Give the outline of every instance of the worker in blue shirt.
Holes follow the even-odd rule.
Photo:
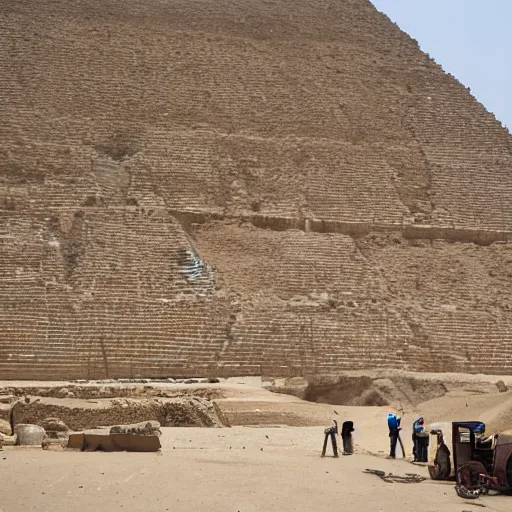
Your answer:
[[[428,449],[430,438],[428,431],[425,430],[425,422],[424,418],[420,417],[413,424],[413,440],[414,446],[413,450],[414,458],[414,462],[427,463],[428,461]]]
[[[424,419],[421,417],[414,421],[413,426],[412,433],[413,451],[413,455],[414,459],[413,462],[418,462],[420,458],[419,453],[419,444],[418,435],[424,431]]]
[[[404,450],[403,445],[400,438],[400,432],[401,428],[400,426],[401,420],[400,416],[390,413],[388,415],[388,423],[390,442],[390,457],[395,459],[396,455],[396,450],[397,442],[399,442],[402,450],[403,456],[405,459],[405,454]]]

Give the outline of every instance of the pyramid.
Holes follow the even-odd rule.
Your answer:
[[[81,379],[134,377],[263,375],[270,376],[334,375],[345,370],[389,369],[510,374],[512,370],[512,136],[458,81],[420,50],[418,44],[365,0],[81,0],[4,2],[0,23],[0,336],[0,379]]]

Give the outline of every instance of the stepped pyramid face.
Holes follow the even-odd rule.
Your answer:
[[[407,370],[512,373],[512,137],[463,86],[420,51],[419,46],[366,0],[145,0],[3,2],[0,31],[0,378],[39,379],[263,374],[269,376],[335,374],[345,369],[396,368]]]

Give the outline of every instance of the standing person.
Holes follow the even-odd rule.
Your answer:
[[[390,458],[396,458],[396,446],[399,441],[402,451],[403,457],[405,457],[405,454],[402,442],[399,433],[401,429],[400,425],[401,421],[401,417],[394,414],[390,413],[388,415],[388,423],[390,443]]]
[[[345,421],[342,426],[341,436],[343,443],[343,455],[352,455],[353,453],[352,433],[354,430],[352,421]]]
[[[416,462],[420,461],[419,450],[420,452],[419,445],[420,444],[418,435],[424,431],[424,420],[422,416],[414,421],[412,430],[413,452],[413,462]]]
[[[423,431],[417,434],[417,462],[428,463],[428,455],[429,437],[428,432]]]

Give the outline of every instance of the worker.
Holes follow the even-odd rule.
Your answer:
[[[413,453],[413,462],[419,462],[419,439],[418,434],[424,431],[424,420],[422,416],[414,421],[412,431]]]
[[[336,420],[333,420],[334,426],[324,429],[325,437],[322,452],[322,457],[324,457],[326,453],[327,445],[330,436],[331,440],[334,456],[336,458],[338,457],[338,453],[337,446],[336,436],[338,433],[338,426]]]
[[[430,438],[429,434],[424,430],[416,434],[417,448],[417,452],[416,456],[417,458],[417,462],[426,463],[428,462],[428,449]]]
[[[405,454],[404,450],[403,445],[400,438],[400,432],[401,428],[400,426],[401,420],[400,416],[390,413],[388,415],[388,423],[390,443],[390,458],[396,458],[396,450],[397,442],[399,442],[402,450],[403,457],[405,458]]]
[[[341,436],[343,443],[343,455],[352,455],[353,453],[352,433],[354,430],[352,421],[345,421],[342,426]]]

